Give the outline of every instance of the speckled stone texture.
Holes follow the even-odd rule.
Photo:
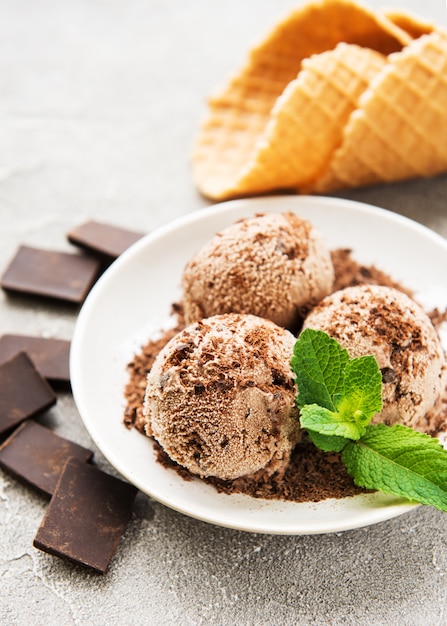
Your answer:
[[[248,45],[262,38],[273,22],[289,9],[290,1],[249,0],[220,2],[167,0],[58,0],[3,0],[0,8],[0,266],[4,268],[19,244],[70,251],[65,233],[88,219],[107,221],[140,231],[149,231],[208,203],[195,192],[190,175],[189,152],[206,97],[242,63]],[[399,518],[370,527],[337,534],[295,537],[249,534],[208,525],[176,513],[138,493],[130,522],[106,577],[95,576],[31,547],[48,501],[0,471],[0,623],[7,625],[198,625],[251,625],[436,626],[447,624],[447,515],[422,506]],[[364,189],[336,195],[376,204],[417,220],[447,237],[447,176],[434,179]],[[71,338],[77,311],[72,305],[40,302],[21,296],[9,297],[0,293],[0,331]],[[102,469],[117,474],[94,447],[68,392],[61,392],[57,404],[40,421],[60,434],[95,450],[95,460]],[[444,0],[410,1],[398,0],[394,3],[447,26],[447,10]]]

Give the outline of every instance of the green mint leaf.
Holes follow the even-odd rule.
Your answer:
[[[341,452],[347,444],[350,441],[344,437],[326,435],[322,434],[312,431],[307,431],[309,437],[316,447],[325,452]]]
[[[374,414],[381,411],[382,407],[382,376],[376,360],[374,356],[369,355],[353,359],[347,362],[343,372],[342,391],[340,396],[335,400],[337,411],[341,415],[343,419],[350,419],[360,426],[366,426],[372,418]]]
[[[341,383],[345,366],[349,359],[347,351],[341,348],[337,341],[333,339],[324,332],[306,328],[301,334],[295,343],[294,352],[291,363],[295,374],[299,392],[297,400],[298,406],[302,407],[308,404],[317,404],[331,411],[335,411],[333,396],[341,392]]]
[[[349,419],[344,419],[341,414],[332,412],[325,408],[315,404],[303,406],[300,410],[300,425],[307,430],[324,435],[341,437],[347,439],[358,440],[366,431],[364,427]]]
[[[379,424],[367,426],[365,435],[358,442],[348,442],[342,453],[342,459],[357,485],[402,497],[427,505],[433,506],[443,511],[447,511],[447,452],[436,439],[401,425],[389,426]]]
[[[306,430],[326,436],[358,440],[365,432],[365,428],[372,418],[382,407],[382,378],[376,359],[372,356],[350,359],[346,350],[342,349],[339,343],[324,332],[306,328],[300,336],[295,345],[291,363],[295,373],[298,387],[297,403],[300,409],[300,424]],[[342,446],[339,441],[336,446]]]

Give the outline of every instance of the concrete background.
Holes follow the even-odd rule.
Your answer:
[[[72,227],[90,218],[147,231],[207,204],[192,187],[188,154],[207,95],[241,64],[249,44],[261,39],[275,20],[284,15],[291,4],[283,0],[232,0],[211,2],[204,0],[0,0],[0,268],[4,267],[20,243],[68,250],[65,234]],[[34,549],[31,543],[46,509],[46,501],[0,471],[0,623],[8,625],[198,624],[233,625],[342,624],[346,625],[446,625],[447,515],[421,507],[399,518],[367,528],[323,536],[296,537],[256,535],[219,528],[187,518],[139,494],[125,535],[106,576],[100,578]],[[342,193],[339,196],[370,202],[408,216],[447,236],[447,176]],[[48,335],[71,339],[77,311],[66,305],[50,305],[20,297],[9,298],[0,293],[0,331]],[[87,446],[93,446],[68,393],[40,420],[60,434]],[[395,2],[447,27],[447,10],[444,0]],[[96,449],[95,461],[110,474],[115,472]]]

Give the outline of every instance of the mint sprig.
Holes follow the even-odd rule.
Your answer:
[[[357,440],[366,432],[365,427],[382,407],[382,382],[381,375],[376,359],[372,356],[350,359],[347,351],[340,346],[338,342],[322,331],[306,329],[300,336],[295,345],[292,366],[295,373],[299,392],[297,400],[301,415],[300,420],[301,426],[309,431],[311,438],[313,432],[325,436]],[[331,447],[331,440],[321,438],[317,439],[323,444],[325,451],[339,451],[342,442],[338,439],[332,440],[335,447]]]
[[[300,410],[300,424],[307,431],[312,442],[323,451],[342,452],[341,457],[356,485],[369,489],[378,490],[447,511],[447,453],[437,439],[402,425],[388,426],[381,424],[373,425],[369,423],[382,406],[382,382],[380,370],[374,355],[351,359],[338,342],[322,331],[306,329],[297,340],[291,362],[298,388],[297,403]]]

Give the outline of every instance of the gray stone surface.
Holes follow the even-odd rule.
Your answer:
[[[66,231],[89,218],[149,231],[206,204],[192,186],[188,156],[206,96],[240,65],[249,44],[260,39],[272,23],[291,6],[288,0],[229,0],[222,2],[166,0],[1,0],[0,5],[0,266],[4,267],[19,243],[67,250]],[[419,508],[399,518],[370,527],[337,534],[292,537],[249,534],[208,525],[165,508],[141,493],[137,497],[130,523],[106,577],[95,576],[34,549],[31,544],[47,502],[0,471],[0,623],[8,625],[204,624],[223,625],[323,624],[432,626],[446,624],[447,516],[430,508]],[[412,218],[447,236],[447,177],[337,194],[382,206]],[[70,339],[77,314],[72,307],[1,295],[0,300],[0,331],[48,335]],[[86,446],[93,446],[69,393],[60,394],[58,404],[40,420],[60,433]],[[447,12],[444,0],[395,2],[447,26]],[[115,472],[96,449],[95,461],[108,472]]]

